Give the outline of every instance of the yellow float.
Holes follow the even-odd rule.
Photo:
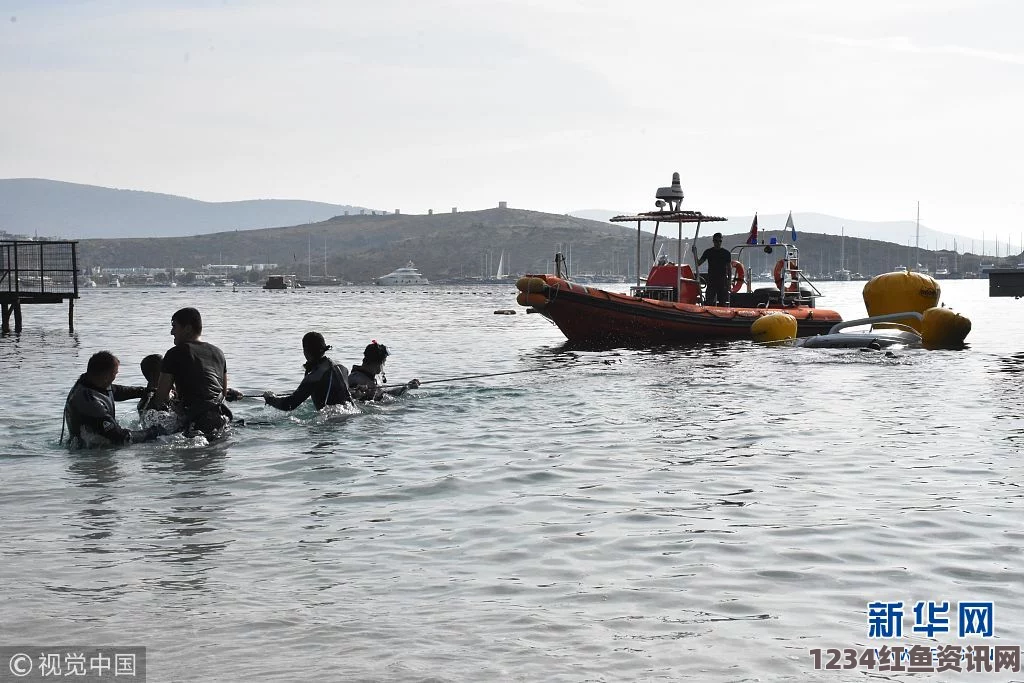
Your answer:
[[[777,342],[796,338],[797,330],[797,322],[795,317],[787,313],[780,312],[767,315],[757,319],[751,326],[751,334],[755,342]]]
[[[937,282],[930,276],[910,271],[899,271],[879,275],[871,279],[863,288],[863,298],[869,317],[911,311],[921,313],[938,305],[941,290]],[[908,319],[905,323],[921,333],[921,322],[914,319]]]
[[[971,323],[969,319],[946,308],[931,307],[923,312],[924,319],[920,323],[923,347],[930,350],[939,349],[958,349],[962,347],[965,339],[971,329]]]

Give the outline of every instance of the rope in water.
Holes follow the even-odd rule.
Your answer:
[[[420,386],[428,384],[452,382],[473,379],[534,372],[543,371],[550,371],[574,366],[569,364],[502,372],[478,374],[441,379],[420,381]],[[257,398],[261,398],[262,394],[257,395],[251,394],[246,394],[240,398],[248,399]],[[387,385],[382,385],[382,388],[387,388]]]
[[[481,374],[464,376],[442,379],[421,381],[420,385],[436,383],[451,382],[471,379],[491,377],[505,375],[527,373],[532,372],[556,370],[565,367],[569,367],[569,365],[558,365],[560,366],[535,368],[521,370]]]

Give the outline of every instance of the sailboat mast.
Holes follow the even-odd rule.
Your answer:
[[[307,234],[307,274],[308,278],[311,278],[311,236]]]
[[[841,226],[841,241],[840,264],[840,271],[845,270],[845,226]]]
[[[921,202],[917,201],[917,215],[916,222],[915,245],[915,263],[914,268],[919,268],[919,233],[920,203]]]

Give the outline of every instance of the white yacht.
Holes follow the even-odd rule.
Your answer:
[[[374,285],[426,285],[430,283],[414,266],[413,262],[409,261],[405,267],[399,268],[389,274],[379,277],[374,280]]]

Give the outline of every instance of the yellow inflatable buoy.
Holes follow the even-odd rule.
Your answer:
[[[964,340],[971,330],[971,323],[969,319],[956,313],[949,309],[934,307],[923,312],[924,318],[921,322],[922,343],[926,349],[957,349],[963,346]]]
[[[869,316],[873,316],[912,311],[922,313],[938,304],[941,290],[936,280],[927,275],[910,271],[899,271],[879,275],[868,281],[863,290],[863,298]],[[921,332],[921,322],[915,319],[907,319],[905,324]]]
[[[795,339],[797,331],[797,322],[795,317],[787,313],[780,312],[766,315],[753,322],[751,326],[752,338],[757,342],[775,342]]]

